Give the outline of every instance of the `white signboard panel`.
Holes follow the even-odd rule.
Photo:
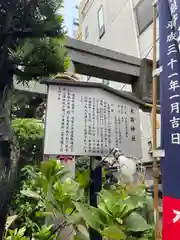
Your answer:
[[[48,92],[47,110],[46,114],[45,143],[44,154],[82,155],[97,156],[104,156],[109,153],[110,149],[114,148],[118,148],[127,156],[141,157],[140,125],[139,114],[139,109],[138,105],[129,100],[125,99],[99,88],[82,87],[74,86],[64,86],[50,85]]]

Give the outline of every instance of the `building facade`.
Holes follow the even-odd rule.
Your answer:
[[[80,40],[119,52],[141,58],[147,58],[152,59],[153,48],[152,43],[153,30],[152,26],[153,18],[153,0],[112,0],[114,1],[106,0],[81,0],[79,7],[79,29],[77,38]],[[142,147],[143,155],[143,162],[148,162],[152,160],[151,152],[152,142],[151,114],[140,112],[141,122]],[[88,76],[83,76],[80,80],[87,81],[100,82],[109,86],[120,90],[131,91],[131,87],[130,85],[109,81],[105,79],[99,79]],[[158,145],[160,145],[160,132],[158,128],[157,132],[158,138]],[[157,53],[159,44],[158,37],[158,27],[157,30]],[[157,20],[157,27],[158,25],[158,18]]]
[[[153,0],[115,0],[111,1],[105,0],[82,0],[79,6],[79,17],[80,29],[79,38],[84,41],[120,52],[137,57],[145,58],[152,58],[152,32]],[[158,39],[157,41],[157,48],[158,46]],[[158,34],[158,28],[157,30],[157,36]]]

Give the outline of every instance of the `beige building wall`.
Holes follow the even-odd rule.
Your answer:
[[[80,25],[82,40],[92,44],[98,45],[115,51],[138,57],[152,59],[152,40],[153,42],[152,35],[153,30],[152,27],[152,21],[151,16],[153,11],[152,0],[82,0],[79,9],[80,17],[79,21]],[[144,113],[140,112],[141,126],[141,135],[142,143],[143,161],[146,162],[153,160],[150,153],[150,147],[152,140],[151,118],[151,114]],[[86,81],[101,82],[119,90],[131,91],[131,86],[116,82],[84,76],[80,80]],[[102,5],[103,12],[104,34],[100,37],[99,32],[98,11]],[[158,18],[157,21],[157,53],[159,48],[158,33]],[[157,129],[158,145],[160,145],[160,129]]]

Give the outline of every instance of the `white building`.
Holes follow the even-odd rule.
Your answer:
[[[152,59],[152,33],[153,9],[152,0],[81,0],[79,7],[79,30],[78,39],[116,51],[137,57],[144,58],[148,58]],[[152,135],[151,122],[151,114],[144,113],[140,113],[141,115],[142,148],[143,152],[143,161],[147,162],[152,160],[150,152],[151,148]],[[90,81],[101,82],[110,86],[111,87],[121,90],[131,91],[131,86],[102,79],[93,78],[88,76],[83,76],[81,80]],[[158,131],[158,146],[159,144],[159,129]],[[157,53],[158,51],[158,37],[157,39]],[[158,35],[158,28],[157,30],[157,37]]]
[[[101,46],[109,49],[138,57],[144,58],[145,57],[152,58],[152,43],[152,19],[153,13],[152,0],[115,0],[111,1],[107,0],[82,0],[79,7],[79,22],[81,26],[81,40]]]

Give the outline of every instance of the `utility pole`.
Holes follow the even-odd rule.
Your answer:
[[[153,74],[152,93],[153,102],[152,111],[152,141],[153,139],[152,146],[152,150],[155,151],[156,151],[157,147],[157,133],[156,124],[157,120],[156,116],[157,106],[157,74],[155,73],[157,69],[157,61],[156,57],[157,51],[156,45],[157,33],[156,35],[157,27],[157,2],[156,0],[153,4]],[[153,159],[153,169],[154,177],[153,181],[154,183],[154,210],[155,230],[155,238],[156,240],[160,240],[160,234],[161,236],[160,230],[159,211],[159,205],[158,190],[159,174],[159,170],[158,166],[157,159],[155,156]]]

